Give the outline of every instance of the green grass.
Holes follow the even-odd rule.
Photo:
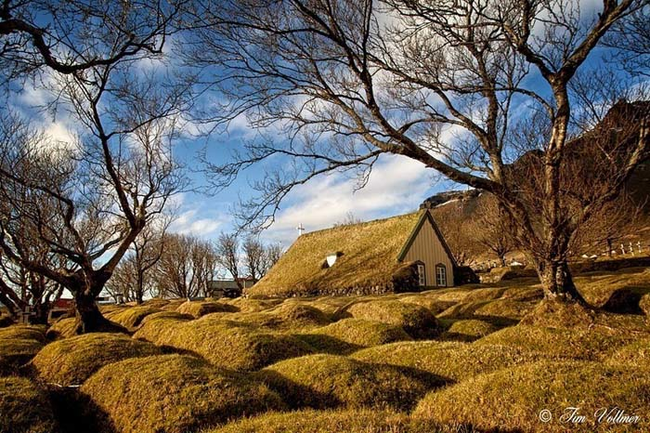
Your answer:
[[[351,408],[372,407],[380,409],[409,410],[428,390],[442,385],[444,381],[433,375],[411,369],[399,368],[392,366],[366,363],[340,356],[320,354],[281,361],[262,370],[258,375],[282,396],[292,408],[304,407],[321,408],[346,407]]]
[[[47,394],[27,378],[11,377],[0,378],[0,433],[57,433],[59,429]]]
[[[117,431],[183,433],[211,427],[242,417],[272,410],[283,410],[285,406],[281,398],[260,382],[248,375],[217,368],[196,357],[177,355],[164,355],[130,359],[105,366],[87,380],[81,388],[81,392],[89,397],[107,417],[106,423],[99,428],[103,432],[109,432],[112,424]]]
[[[122,334],[98,333],[92,333],[68,338],[51,343],[44,347],[33,359],[31,363],[41,380],[62,386],[79,385],[103,366],[129,358],[150,356],[162,353],[161,349],[150,343],[135,340]]]
[[[427,419],[442,423],[468,423],[485,430],[564,432],[568,431],[593,432],[598,426],[594,424],[594,412],[601,408],[620,408],[631,414],[641,416],[641,423],[630,427],[628,431],[646,431],[650,426],[650,370],[630,367],[613,367],[586,361],[551,361],[547,360],[500,370],[489,374],[480,375],[439,391],[430,393],[421,400],[413,414],[415,418]],[[559,421],[566,407],[579,407],[582,414],[587,416],[586,423],[568,425]],[[551,411],[552,421],[544,424],[539,419],[539,412],[544,409]],[[606,431],[610,426],[601,426],[601,431]]]

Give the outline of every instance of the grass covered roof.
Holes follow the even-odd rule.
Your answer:
[[[424,211],[357,224],[338,226],[333,228],[311,232],[300,236],[272,269],[255,286],[248,290],[249,295],[274,296],[331,294],[336,293],[350,293],[359,289],[379,286],[384,287],[389,286],[394,275],[405,264],[398,261],[398,256]],[[325,266],[328,255],[338,255],[336,261],[332,267]]]

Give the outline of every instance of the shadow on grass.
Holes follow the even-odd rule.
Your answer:
[[[602,310],[612,313],[642,315],[644,313],[640,306],[641,299],[645,294],[650,293],[650,289],[646,287],[639,287],[629,286],[615,290],[610,296],[606,303],[602,306]]]
[[[117,433],[117,429],[109,417],[107,413],[100,408],[86,395],[78,391],[78,388],[58,387],[49,387],[48,392],[56,419],[59,424],[62,433],[86,433],[90,432],[113,433]]]

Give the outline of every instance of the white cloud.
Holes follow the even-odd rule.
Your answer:
[[[266,239],[281,242],[286,246],[292,243],[297,235],[296,226],[303,224],[307,232],[329,227],[342,220],[351,212],[357,218],[365,220],[390,216],[415,210],[426,196],[432,185],[431,177],[432,171],[426,168],[423,164],[405,157],[393,156],[385,156],[377,163],[365,188],[354,193],[356,180],[347,178],[339,173],[315,179],[295,189],[287,199],[290,205],[276,216],[276,221],[263,235]]]

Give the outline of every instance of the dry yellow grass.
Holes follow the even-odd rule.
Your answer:
[[[472,431],[470,427],[448,426],[442,426],[434,423],[415,420],[404,414],[395,412],[363,409],[351,410],[308,410],[285,413],[277,413],[273,412],[252,418],[243,419],[220,428],[210,430],[204,433],[330,433],[338,432],[355,433],[468,433]]]
[[[197,318],[213,313],[226,313],[235,312],[239,310],[235,306],[223,303],[216,302],[194,301],[187,301],[179,306],[176,311],[182,314],[187,314]]]
[[[329,353],[345,354],[366,347],[370,347],[400,341],[407,341],[412,339],[401,326],[387,324],[382,322],[362,319],[349,318],[341,320],[321,328],[314,329],[307,334],[303,334],[299,336],[316,348],[321,349]]]
[[[463,320],[458,320],[453,322],[449,328],[442,334],[441,338],[443,339],[463,341],[473,341],[483,337],[499,330],[500,328],[494,324],[483,320],[473,319],[465,319]]]
[[[48,339],[52,340],[60,338],[67,338],[75,335],[76,317],[68,317],[66,318],[62,318],[56,321],[47,331],[46,335]]]
[[[12,325],[12,326],[0,329],[0,376],[11,375],[17,375],[20,373],[19,369],[34,357],[43,346],[45,340],[44,327],[40,326],[26,325]]]
[[[378,364],[369,364],[341,356],[318,354],[283,361],[263,369],[258,375],[282,396],[290,406],[296,408],[303,407],[322,408],[343,407],[352,408],[371,407],[382,409],[407,410],[430,389],[443,385],[444,381],[434,375],[410,369]]]
[[[59,429],[47,394],[28,379],[15,377],[0,378],[0,433],[57,433]]]
[[[473,344],[496,344],[517,347],[528,350],[537,351],[553,357],[593,360],[600,359],[606,354],[633,341],[637,336],[623,330],[611,329],[601,327],[593,328],[555,328],[526,325],[517,325],[498,331],[478,340]]]
[[[159,319],[147,323],[135,334],[134,338],[144,339],[155,343],[197,353],[215,365],[234,370],[249,371],[255,370],[283,359],[300,356],[313,352],[313,348],[295,337],[288,335],[253,329],[247,325],[212,317],[208,315],[194,321],[186,321],[170,319]]]
[[[219,369],[198,358],[184,355],[163,355],[150,357],[130,359],[105,366],[87,380],[81,388],[81,392],[89,396],[98,407],[108,415],[108,421],[113,424],[117,431],[181,433],[192,432],[202,428],[209,428],[238,418],[272,410],[282,410],[285,406],[279,396],[248,375]],[[110,432],[110,426],[102,425],[101,432]]]
[[[484,345],[480,346],[473,343],[426,341],[419,341],[415,342],[401,342],[374,347],[356,352],[350,357],[369,363],[378,363],[413,368],[431,373],[453,381],[461,381],[477,375],[533,361],[540,358],[540,353],[503,345]]]
[[[611,365],[624,365],[640,367],[644,367],[650,370],[650,337],[642,338],[628,345],[621,347],[609,356],[607,357],[606,362]]]
[[[147,305],[141,305],[121,309],[105,314],[105,317],[110,320],[121,325],[130,330],[132,330],[138,327],[143,319],[148,315],[162,311],[158,308]]]
[[[237,307],[241,312],[246,313],[266,311],[270,310],[274,308],[283,302],[281,299],[272,299],[264,300],[258,299],[244,298],[240,297],[234,299],[222,301],[230,305]]]
[[[599,307],[604,306],[615,291],[626,290],[641,295],[650,293],[650,269],[646,268],[630,268],[620,270],[614,273],[597,272],[576,276],[575,283],[580,292],[590,304]]]
[[[79,385],[103,366],[129,358],[150,356],[162,354],[161,349],[153,344],[135,340],[123,334],[93,333],[68,338],[51,343],[44,347],[33,359],[31,363],[41,380],[62,386]]]
[[[594,413],[602,408],[623,409],[627,414],[640,416],[639,424],[618,427],[619,431],[647,431],[650,427],[650,371],[646,369],[604,366],[600,363],[581,361],[540,361],[534,363],[500,370],[493,373],[480,375],[439,391],[428,394],[419,404],[413,415],[417,418],[427,419],[442,423],[469,423],[480,429],[533,432],[575,432],[609,431],[617,425],[604,423],[599,425],[595,422]],[[561,421],[567,407],[578,407],[580,414],[586,416],[585,422],[580,424],[566,423]],[[543,409],[550,410],[552,420],[546,423],[540,421],[539,414]]]
[[[345,312],[355,318],[378,321],[389,324],[400,326],[410,335],[415,338],[431,338],[436,336],[442,331],[439,323],[430,311],[423,307],[415,304],[407,303],[403,303],[396,300],[379,300],[377,301],[359,302],[352,305],[345,309]]]

